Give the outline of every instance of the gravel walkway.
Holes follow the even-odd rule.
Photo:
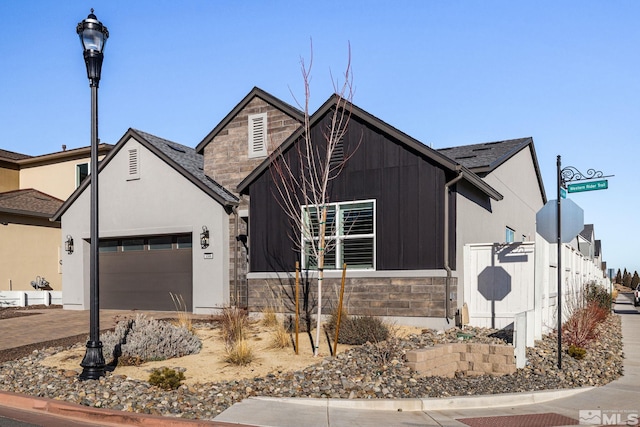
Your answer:
[[[403,361],[406,350],[459,340],[454,329],[440,334],[430,331],[401,340],[393,340],[376,345],[366,344],[332,358],[328,358],[301,371],[276,373],[259,378],[185,386],[173,391],[166,391],[150,386],[147,382],[130,379],[110,373],[100,380],[80,382],[75,371],[66,371],[42,366],[39,361],[68,347],[53,347],[32,351],[31,355],[0,364],[0,390],[71,402],[93,407],[188,418],[211,419],[233,404],[251,396],[374,399],[441,397],[484,394],[525,392],[539,390],[603,385],[621,376],[623,363],[621,324],[619,316],[612,315],[601,326],[602,332],[597,341],[593,342],[584,359],[578,360],[564,355],[562,372],[557,370],[557,341],[555,335],[550,335],[536,343],[536,347],[527,351],[528,365],[514,374],[504,376],[458,377],[450,379],[437,377],[422,377],[409,369]],[[494,330],[469,328],[475,335],[469,342],[505,344]]]

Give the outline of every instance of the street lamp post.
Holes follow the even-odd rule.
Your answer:
[[[90,175],[91,179],[90,234],[90,336],[86,346],[86,352],[81,364],[83,370],[78,379],[82,380],[97,379],[103,376],[105,372],[105,363],[99,333],[99,248],[98,223],[98,89],[103,59],[103,51],[109,32],[96,17],[92,9],[87,18],[79,23],[76,29],[83,46],[84,57],[91,90],[91,168]]]

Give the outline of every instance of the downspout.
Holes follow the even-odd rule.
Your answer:
[[[451,300],[450,295],[451,291],[451,287],[450,283],[452,275],[452,271],[450,267],[449,256],[449,188],[463,178],[463,174],[458,167],[458,176],[445,184],[444,189],[445,189],[444,194],[444,267],[446,271],[445,288],[445,318],[449,324],[451,308]]]
[[[234,265],[234,304],[237,309],[239,306],[238,302],[239,296],[238,261],[239,243],[238,235],[239,227],[239,215],[237,210],[237,206],[233,206],[232,211],[234,215],[234,228],[235,242]]]

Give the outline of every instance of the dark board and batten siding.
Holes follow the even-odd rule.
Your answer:
[[[423,156],[397,141],[389,138],[356,117],[352,117],[344,143],[346,153],[352,152],[354,147],[358,147],[338,177],[333,181],[331,189],[331,202],[376,199],[376,270],[419,270],[444,268],[444,186],[454,175],[432,160]],[[299,236],[292,236],[291,222],[274,197],[276,193],[271,172],[267,169],[250,187],[251,212],[250,217],[250,272],[272,272],[293,271],[299,250],[297,243]],[[450,197],[450,204],[450,253],[455,255],[455,197]],[[327,126],[324,118],[311,130],[314,141],[324,142],[321,132],[322,126]],[[451,267],[455,269],[455,256],[451,256]],[[288,155],[295,155],[295,149],[290,149]]]

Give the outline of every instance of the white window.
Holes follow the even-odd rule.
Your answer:
[[[508,227],[506,227],[505,239],[506,243],[513,243],[515,238],[515,231],[512,229]]]
[[[325,269],[342,269],[342,265],[346,263],[348,269],[375,269],[375,201],[359,201],[356,202],[333,203],[326,205],[327,210],[325,231],[324,264]],[[302,232],[302,245],[304,249],[303,268],[317,268],[317,258],[321,220],[323,208],[316,206],[305,206],[302,210],[304,228]]]
[[[83,181],[89,174],[89,163],[82,163],[76,165],[76,188],[80,186]]]
[[[140,179],[140,167],[138,149],[134,148],[128,150],[128,172],[127,179],[131,180]]]
[[[259,114],[251,115],[248,118],[248,158],[264,157],[267,156],[267,113],[263,113]]]

